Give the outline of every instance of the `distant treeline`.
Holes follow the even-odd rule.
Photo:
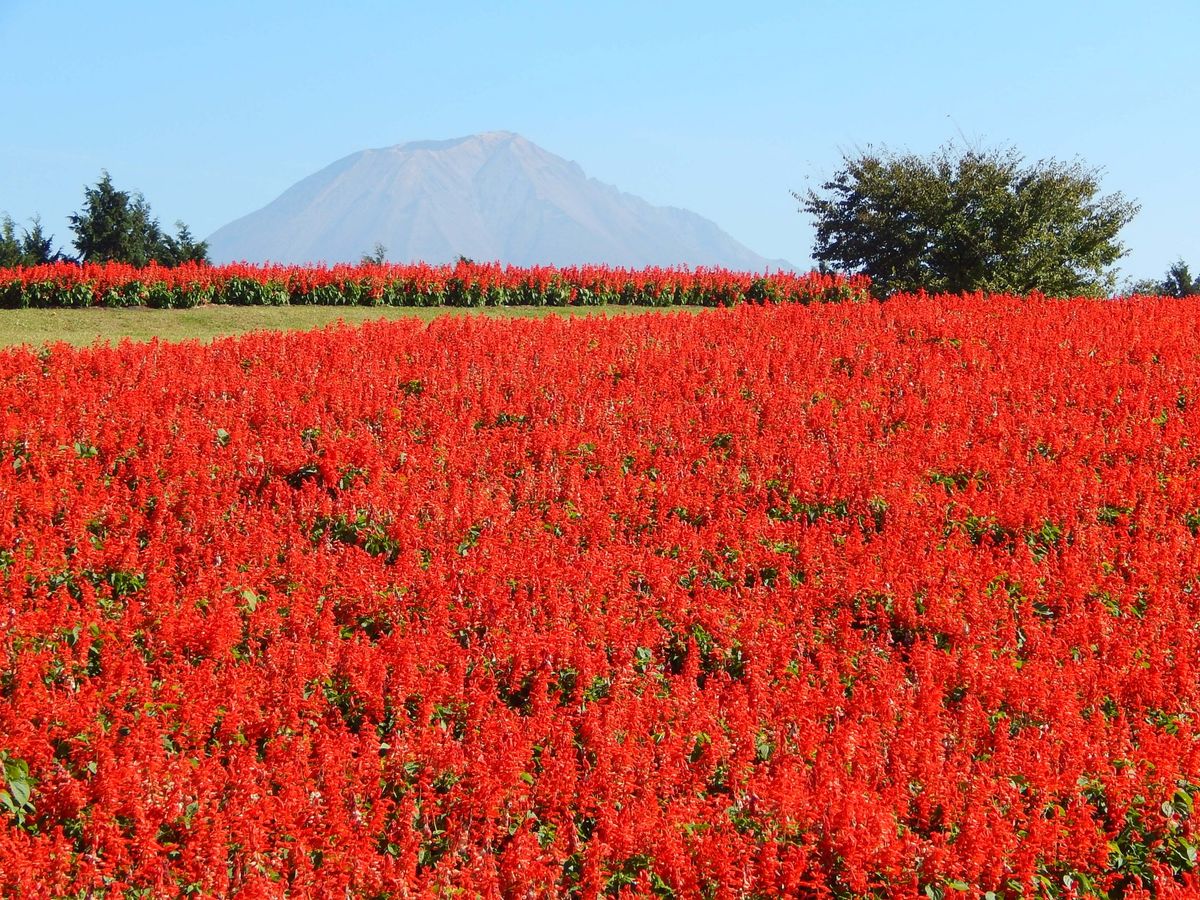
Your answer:
[[[46,235],[40,216],[34,216],[29,227],[20,229],[9,215],[0,216],[0,267],[32,266],[56,262],[104,263],[119,262],[140,266],[155,264],[169,267],[189,263],[208,263],[207,242],[195,240],[186,224],[177,221],[174,236],[164,231],[141,193],[117,190],[108,172],[104,171],[95,186],[85,188],[84,206],[69,217],[76,255],[71,255],[53,246],[53,235]]]

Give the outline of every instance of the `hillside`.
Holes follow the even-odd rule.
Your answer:
[[[208,239],[213,261],[354,262],[380,242],[388,249],[388,260],[443,262],[462,256],[517,265],[602,263],[636,267],[651,265],[706,265],[748,270],[791,268],[786,261],[765,259],[732,238],[711,221],[687,210],[656,206],[587,176],[580,167],[510,132],[493,132],[451,140],[414,142],[351,154],[292,186],[268,205],[217,230]]]

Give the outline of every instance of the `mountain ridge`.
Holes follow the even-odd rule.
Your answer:
[[[679,207],[658,206],[587,175],[579,165],[551,153],[513,132],[495,131],[444,140],[420,140],[350,153],[295,183],[267,205],[216,230],[207,240],[214,262],[336,263],[355,261],[381,242],[390,261],[448,262],[460,256],[519,265],[602,263],[635,267],[654,265],[718,266],[757,271],[794,268],[788,261],[763,258],[728,235],[710,220]]]

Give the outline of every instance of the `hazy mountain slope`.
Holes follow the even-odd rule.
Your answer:
[[[483,261],[497,260],[520,265],[601,262],[616,265],[714,265],[753,270],[788,268],[786,261],[764,259],[730,237],[712,222],[686,210],[656,206],[586,176],[578,165],[553,155],[514,133],[494,132],[448,141],[423,141],[351,154],[292,186],[270,204],[217,230],[208,239],[213,261],[353,262],[381,242],[393,261],[449,262],[461,255]]]

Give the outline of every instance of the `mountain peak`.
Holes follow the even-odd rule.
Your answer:
[[[515,132],[501,131],[491,131],[444,140],[425,140],[413,141],[394,145],[386,149],[399,152],[434,151],[443,151],[466,145],[476,145],[481,147],[490,148],[503,143],[514,142],[528,144],[529,142]]]
[[[711,265],[748,270],[789,267],[786,262],[765,260],[734,240],[710,221],[684,210],[655,206],[588,177],[578,165],[553,154],[511,131],[491,131],[447,140],[421,140],[351,154],[292,186],[268,205],[219,229],[208,238],[213,261],[247,260],[300,263],[356,261],[378,243],[385,245],[390,261],[448,262],[460,256],[522,265],[603,263],[635,267],[651,265]]]

